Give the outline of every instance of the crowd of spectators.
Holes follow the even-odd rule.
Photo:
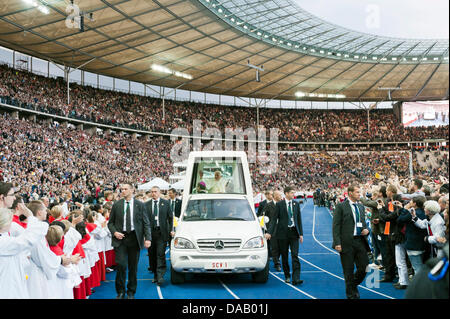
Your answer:
[[[0,119],[0,180],[11,181],[21,186],[22,197],[27,201],[45,196],[54,197],[69,193],[71,197],[82,203],[97,197],[99,192],[116,189],[118,181],[125,178],[140,184],[157,177],[167,180],[174,172],[171,151],[175,142],[158,137],[152,139],[144,138],[135,139],[130,135],[108,133],[96,134],[88,134],[84,131],[59,125],[14,119],[5,113]],[[402,179],[409,178],[409,152],[392,151],[380,152],[306,152],[302,153],[278,151],[276,160],[267,165],[259,162],[249,164],[254,190],[259,192],[269,188],[275,188],[288,183],[303,191],[314,192],[317,188],[326,189],[344,189],[352,180],[362,184],[388,176],[393,172]],[[422,167],[414,160],[415,175],[433,182],[448,170],[448,160],[441,160],[441,165],[437,168]],[[442,156],[448,156],[448,152],[442,151]]]
[[[170,134],[173,129],[180,127],[193,131],[193,120],[202,121],[202,131],[207,127],[216,127],[225,135],[225,128],[256,128],[256,110],[243,107],[234,107],[188,102],[165,100],[165,115],[163,120],[162,99],[99,89],[74,83],[70,84],[70,104],[67,104],[67,88],[65,80],[44,77],[31,73],[10,68],[6,65],[0,65],[0,98],[3,103],[48,113],[108,125]],[[279,141],[305,142],[404,141],[419,141],[429,138],[448,138],[448,126],[434,127],[420,127],[404,128],[391,110],[374,110],[370,112],[370,132],[367,123],[367,113],[363,110],[298,110],[259,108],[259,123],[266,128],[279,128]]]

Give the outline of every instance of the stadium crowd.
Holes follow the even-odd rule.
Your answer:
[[[252,128],[256,122],[256,112],[249,112],[249,108],[214,105],[190,102],[165,101],[165,116],[163,120],[162,99],[99,89],[72,83],[70,90],[70,104],[67,104],[67,89],[65,80],[49,78],[11,68],[6,65],[0,65],[0,99],[3,103],[57,115],[103,124],[163,133],[169,133],[178,126],[193,131],[193,120],[202,121],[202,131],[207,127],[215,127],[225,134],[225,128]],[[313,142],[334,141],[338,142],[395,141],[420,141],[426,138],[448,138],[448,126],[437,127],[420,127],[404,128],[391,110],[373,110],[370,114],[370,132],[367,127],[367,113],[363,110],[295,110],[260,108],[260,125],[269,128],[280,128],[279,141]]]

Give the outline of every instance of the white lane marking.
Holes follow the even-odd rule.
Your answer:
[[[164,299],[164,298],[161,291],[160,286],[157,285],[157,289],[158,293],[160,299]]]
[[[237,295],[232,292],[231,289],[228,288],[219,277],[218,279],[219,281],[224,288],[236,299],[240,299]]]
[[[303,294],[312,299],[317,299],[317,298],[299,289],[291,284],[287,283],[282,279],[276,275],[272,272],[269,272],[270,274],[285,284],[298,291]]]
[[[316,212],[315,207],[314,205],[313,216],[313,220],[312,235],[315,241],[324,248],[328,250],[334,254],[339,256],[339,253],[327,247],[317,240],[315,236],[315,222]],[[319,267],[314,264],[307,261],[299,256],[299,258],[303,260],[314,267],[315,267],[335,277],[345,281],[345,279],[332,273],[325,270]],[[374,293],[385,297],[391,299],[395,299],[395,298],[376,291],[361,285],[357,286],[359,287]]]
[[[308,273],[322,273],[322,271],[318,270],[316,271],[301,271],[301,274]],[[282,272],[272,272],[273,274],[284,275],[284,272],[280,271]]]

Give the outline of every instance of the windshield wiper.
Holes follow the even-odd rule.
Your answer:
[[[214,220],[239,220],[246,221],[246,219],[237,217],[220,217],[222,218],[217,218]]]

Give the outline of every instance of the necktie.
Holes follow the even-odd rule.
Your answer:
[[[154,200],[154,207],[153,212],[155,217],[159,216],[158,215],[158,201],[156,200]],[[157,221],[157,226],[159,226],[159,221]]]
[[[354,203],[353,205],[355,209],[356,221],[356,223],[360,222],[360,215],[357,205]],[[360,235],[361,231],[360,227],[356,227],[357,233],[357,235]]]
[[[288,209],[289,219],[288,223],[288,227],[291,227],[293,225],[292,220],[292,216],[293,216],[291,203],[293,202],[289,201]]]
[[[175,204],[175,200],[172,200],[171,206],[172,212],[174,212]]]
[[[126,232],[131,232],[131,216],[130,203],[128,202],[126,202]]]

